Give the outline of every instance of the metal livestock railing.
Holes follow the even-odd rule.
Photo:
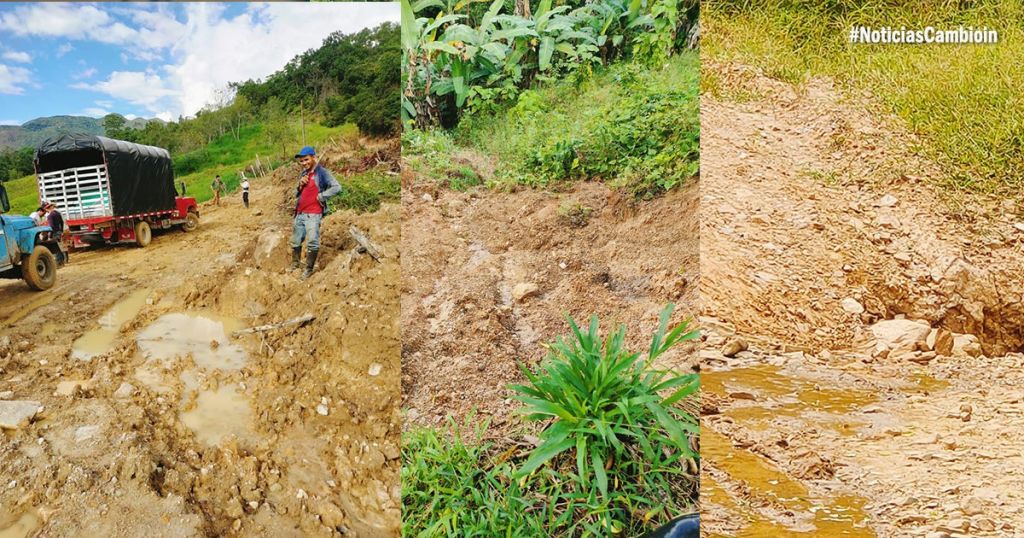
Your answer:
[[[73,220],[109,216],[113,214],[106,164],[101,164],[38,174],[37,178],[41,200],[54,203],[66,220]]]

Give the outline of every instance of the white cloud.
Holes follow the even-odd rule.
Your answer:
[[[70,43],[64,43],[57,48],[56,54],[58,58],[62,57],[73,50],[75,49]]]
[[[155,114],[153,117],[158,118],[166,122],[170,122],[173,121],[175,116],[169,111],[163,111]]]
[[[88,68],[80,72],[72,75],[72,79],[79,80],[93,77],[97,73],[97,69],[93,68]]]
[[[178,22],[167,8],[161,7],[154,11],[145,11],[149,8],[138,6],[131,11],[102,5],[79,5],[71,3],[51,3],[43,2],[20,6],[10,11],[0,14],[0,30],[6,30],[18,36],[62,37],[69,39],[87,40],[110,44],[131,46],[126,52],[132,56],[147,56],[139,59],[150,61],[153,50],[165,48],[177,41],[184,30],[184,24]],[[125,13],[132,19],[133,27],[115,18],[110,12]],[[65,42],[57,51],[58,58],[71,51],[71,46]]]
[[[25,68],[0,64],[0,94],[10,94],[19,95],[23,93],[25,85],[31,85],[31,72]]]
[[[31,57],[28,53],[24,52],[14,51],[9,51],[4,53],[2,57],[10,61],[22,63],[31,63]]]
[[[109,109],[113,108],[114,106],[113,102],[108,100],[98,100],[94,102],[97,106]]]
[[[153,73],[125,71],[112,72],[106,80],[94,83],[75,83],[72,88],[97,91],[118,99],[154,110],[158,110],[165,106],[168,100],[176,95],[175,91],[169,88],[161,77]]]
[[[127,114],[123,116],[130,121],[136,119],[140,117],[134,114]]]
[[[178,62],[164,68],[180,89],[180,109],[190,116],[213,100],[217,90],[232,82],[239,82],[252,78],[263,78],[280,69],[295,56],[309,49],[319,47],[327,36],[336,31],[350,33],[388,21],[399,22],[398,3],[285,3],[252,4],[246,12],[233,18],[222,18],[223,8],[215,4],[187,3],[188,31],[172,49]]]
[[[0,15],[0,29],[9,31],[17,36],[43,36],[79,38],[101,35],[111,22],[111,16],[95,6],[58,3],[35,3],[18,7]]]
[[[176,13],[166,6],[131,4],[62,4],[40,3],[20,6],[0,15],[0,28],[21,36],[49,36],[88,40],[124,46],[119,54],[123,63],[138,60],[160,67],[158,71],[116,71],[99,83],[76,83],[71,87],[101,92],[111,97],[141,106],[148,112],[169,120],[182,114],[192,115],[215,100],[218,91],[223,91],[229,83],[267,77],[280,69],[295,56],[320,45],[333,32],[351,33],[388,21],[399,22],[398,3],[293,3],[289,2],[249,4],[242,13],[227,18],[225,4],[197,2],[182,4]],[[97,74],[91,69],[85,69],[75,77],[78,81]]]
[[[109,110],[102,108],[94,107],[90,107],[82,111],[80,115],[91,116],[89,117],[99,118],[103,117],[110,113]]]
[[[17,120],[6,120],[0,119],[0,125],[13,126],[19,126],[23,123]]]

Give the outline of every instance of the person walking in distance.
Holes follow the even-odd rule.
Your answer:
[[[248,180],[243,174],[241,183],[243,203],[245,208],[249,208],[249,191],[250,185]]]
[[[185,197],[186,195],[186,183],[183,181],[182,180],[180,184],[181,190],[181,197]]]
[[[306,146],[301,149],[295,157],[304,169],[297,185],[295,215],[293,223],[293,233],[291,238],[292,256],[292,271],[300,268],[302,244],[305,240],[307,253],[306,263],[302,278],[306,279],[313,273],[318,253],[321,221],[328,212],[327,200],[340,193],[341,187],[331,173],[318,164],[314,147]]]
[[[215,203],[218,207],[220,204],[220,198],[225,189],[225,184],[221,179],[221,175],[216,175],[214,180],[211,184],[211,190],[213,191]]]

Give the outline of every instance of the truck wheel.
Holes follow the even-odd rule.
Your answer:
[[[193,231],[198,228],[199,220],[198,215],[192,211],[188,211],[185,221],[182,226],[182,228],[185,232],[189,232]]]
[[[29,256],[24,257],[22,265],[22,276],[31,289],[40,291],[49,289],[53,286],[56,280],[56,273],[57,267],[56,260],[52,252],[43,245],[37,245]]]
[[[145,247],[149,245],[151,241],[151,229],[149,223],[145,221],[139,221],[134,228],[137,243],[139,247]]]

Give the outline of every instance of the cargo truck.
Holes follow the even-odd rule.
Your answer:
[[[41,202],[53,202],[63,216],[73,247],[78,248],[100,243],[133,243],[143,248],[151,243],[153,229],[163,229],[179,226],[186,232],[197,229],[199,216],[196,200],[192,197],[178,196],[175,186],[171,158],[166,149],[86,134],[63,134],[44,140],[35,151],[34,164]]]

